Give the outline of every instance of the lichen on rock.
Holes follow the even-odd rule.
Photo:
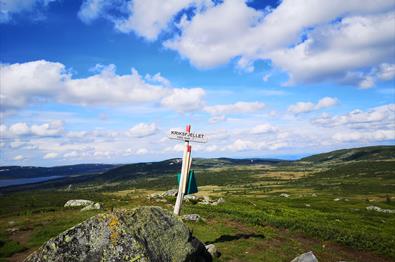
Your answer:
[[[51,239],[25,260],[27,262],[50,261],[93,261],[137,261],[141,262],[148,261],[211,261],[211,256],[206,250],[204,245],[190,233],[189,229],[175,216],[159,207],[142,207],[132,210],[117,210],[111,213],[97,215]]]

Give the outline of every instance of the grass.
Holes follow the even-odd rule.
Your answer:
[[[213,168],[201,165],[196,171],[196,178],[201,191],[199,194],[225,198],[225,205],[211,206],[187,203],[183,207],[182,213],[197,213],[206,218],[206,223],[187,223],[194,235],[206,243],[215,243],[223,255],[217,261],[289,261],[299,254],[313,249],[320,261],[390,261],[395,259],[395,215],[366,210],[366,206],[373,205],[386,209],[395,209],[395,161],[365,161],[351,161],[344,163],[306,163],[302,162],[273,164],[237,165],[219,165]],[[34,249],[57,234],[99,212],[105,212],[114,208],[132,208],[142,205],[158,205],[171,210],[175,199],[170,197],[166,203],[146,199],[146,195],[176,187],[175,174],[165,174],[158,177],[148,175],[120,183],[106,184],[85,183],[68,192],[61,190],[38,190],[8,194],[0,197],[0,258],[5,258],[27,249]],[[104,209],[99,211],[81,212],[77,209],[63,208],[64,204],[68,199],[90,199],[103,204]],[[20,242],[13,240],[22,232],[27,232],[25,241]],[[8,231],[11,227],[19,228],[15,234]],[[289,194],[288,198],[279,196],[282,192]]]

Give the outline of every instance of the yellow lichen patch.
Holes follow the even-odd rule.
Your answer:
[[[119,221],[117,217],[116,216],[112,216],[108,224],[108,226],[110,229],[111,233],[110,238],[113,244],[116,242],[119,236],[118,230],[117,230],[119,225]]]

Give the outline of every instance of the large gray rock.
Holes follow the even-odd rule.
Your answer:
[[[312,251],[309,251],[309,252],[302,254],[299,256],[293,259],[291,262],[318,262],[317,258],[315,256]]]
[[[65,203],[64,207],[83,207],[91,205],[95,204],[94,203],[93,201],[80,199],[77,199],[73,200],[69,200]]]
[[[94,203],[96,204],[86,206],[80,210],[82,211],[97,210],[101,209],[101,207],[100,203]]]
[[[28,257],[25,261],[29,262],[48,261],[65,261],[69,262],[80,261],[87,261],[91,262],[100,261],[137,261],[141,262],[146,261],[211,261],[211,256],[206,250],[205,246],[197,239],[193,237],[189,230],[183,223],[170,213],[158,207],[141,207],[133,210],[118,210],[111,213],[99,214],[72,228],[62,233],[56,237],[50,240]]]

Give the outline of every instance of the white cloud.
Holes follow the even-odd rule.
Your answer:
[[[58,153],[54,152],[50,152],[50,153],[45,154],[43,158],[44,159],[53,159],[58,157]]]
[[[31,131],[33,135],[42,136],[53,136],[60,135],[63,131],[63,122],[59,120],[56,120],[49,123],[47,123],[40,125],[32,125],[31,127]]]
[[[384,80],[391,80],[395,78],[395,64],[392,64],[384,63],[380,65],[379,68],[377,75],[379,79]]]
[[[202,108],[203,104],[203,98],[206,92],[201,88],[192,88],[188,89],[184,88],[180,88],[176,89],[173,89],[172,92],[161,100],[161,105],[168,108],[172,109],[178,112],[185,112],[194,111]]]
[[[169,80],[164,77],[159,73],[156,74],[152,76],[148,74],[145,76],[145,80],[150,81],[156,83],[162,84],[164,86],[169,86],[171,85]]]
[[[139,123],[128,130],[127,134],[130,136],[134,137],[141,138],[153,135],[158,131],[158,129],[154,122],[149,124],[145,123]]]
[[[278,129],[272,125],[267,123],[266,124],[262,124],[258,125],[251,129],[250,133],[253,134],[257,134],[255,135],[261,134],[272,133],[277,131]]]
[[[351,142],[356,141],[360,142],[365,141],[369,142],[373,141],[375,142],[380,141],[384,141],[395,140],[395,130],[375,130],[377,131],[369,132],[358,131],[348,132],[335,133],[332,138],[339,142]]]
[[[69,78],[64,66],[59,63],[48,62],[44,60],[32,61],[34,62],[18,63],[9,65],[5,64],[0,64],[0,78],[2,85],[0,98],[3,109],[12,108],[19,108],[29,103],[36,102],[42,99],[51,98],[62,91],[63,81]]]
[[[27,135],[34,136],[44,137],[55,136],[60,136],[63,132],[63,122],[59,120],[55,120],[48,123],[40,124],[34,124],[30,126],[26,123],[20,122],[13,124],[8,128],[4,125],[2,125],[2,130],[0,133],[1,137],[10,137],[29,136]]]
[[[49,101],[82,105],[118,105],[131,106],[144,103],[160,103],[162,106],[179,111],[192,111],[202,107],[202,101],[205,91],[200,88],[176,88],[170,87],[168,81],[163,85],[166,79],[159,74],[154,75],[153,79],[160,84],[150,84],[145,81],[134,68],[131,70],[131,74],[121,75],[116,74],[114,65],[102,67],[100,72],[89,77],[77,79],[72,79],[72,75],[66,72],[64,64],[50,62],[43,60],[11,65],[0,64],[0,79],[2,86],[0,97],[2,106],[2,110],[18,109],[32,103],[41,103]]]
[[[22,155],[18,155],[13,158],[15,161],[20,161],[25,159]]]
[[[325,97],[321,99],[315,104],[311,102],[299,102],[295,104],[289,106],[288,111],[294,114],[297,114],[310,112],[315,110],[319,110],[323,108],[327,108],[335,105],[338,103],[338,99],[336,98],[329,97]]]
[[[292,113],[297,114],[309,112],[313,111],[315,106],[312,102],[298,102],[298,103],[291,105],[288,107],[288,111]]]
[[[221,115],[243,113],[250,113],[255,112],[261,110],[265,107],[265,104],[260,102],[244,102],[240,101],[233,104],[228,104],[209,106],[205,106],[204,110],[212,115],[216,116]]]
[[[321,99],[320,99],[316,105],[315,104],[315,109],[319,110],[319,109],[331,107],[337,104],[338,103],[338,99],[337,98],[329,97],[325,97]]]
[[[332,1],[320,0],[283,0],[278,7],[272,10],[259,11],[247,6],[246,2],[242,0],[233,1],[225,1],[196,14],[180,26],[181,33],[164,43],[165,47],[176,51],[198,68],[209,68],[227,63],[233,59],[238,59],[237,66],[245,69],[249,72],[253,70],[253,63],[258,60],[271,60],[274,66],[286,71],[290,77],[289,83],[302,82],[319,82],[329,80],[345,84],[359,85],[363,78],[347,79],[348,73],[368,71],[381,64],[390,62],[394,51],[395,36],[393,28],[395,2],[388,0],[369,2],[358,0],[343,1],[339,0]],[[360,84],[366,87],[368,82]]]
[[[29,134],[30,133],[30,129],[26,123],[18,123],[11,125],[9,129],[10,133],[16,136],[20,136]]]
[[[155,0],[148,1],[142,0],[133,0],[135,1],[130,1],[128,5],[129,17],[125,19],[119,19],[115,21],[115,27],[120,31],[126,33],[133,31],[138,35],[143,37],[148,40],[152,41],[156,39],[161,31],[165,29],[176,14],[183,9],[189,7],[195,0],[171,0],[167,1]]]
[[[149,152],[148,149],[144,148],[141,148],[137,150],[136,153],[138,155],[143,155],[148,153]]]
[[[319,117],[312,120],[313,124],[326,127],[346,126],[355,129],[371,129],[386,128],[388,129],[395,128],[395,104],[388,104],[382,106],[376,107],[366,111],[358,110],[354,110],[349,113],[341,115],[333,116],[327,115],[329,114],[324,114]]]
[[[89,24],[90,23],[101,16],[105,10],[105,8],[109,6],[110,3],[111,5],[111,1],[105,0],[84,0],[82,4],[80,9],[78,13],[78,17],[85,23]]]
[[[10,147],[14,149],[17,148],[24,146],[26,143],[18,139],[14,140],[14,141],[10,143]]]
[[[13,16],[17,14],[32,12],[36,10],[37,11],[40,9],[47,7],[49,3],[56,1],[57,0],[0,0],[0,23],[7,23],[11,21]]]

